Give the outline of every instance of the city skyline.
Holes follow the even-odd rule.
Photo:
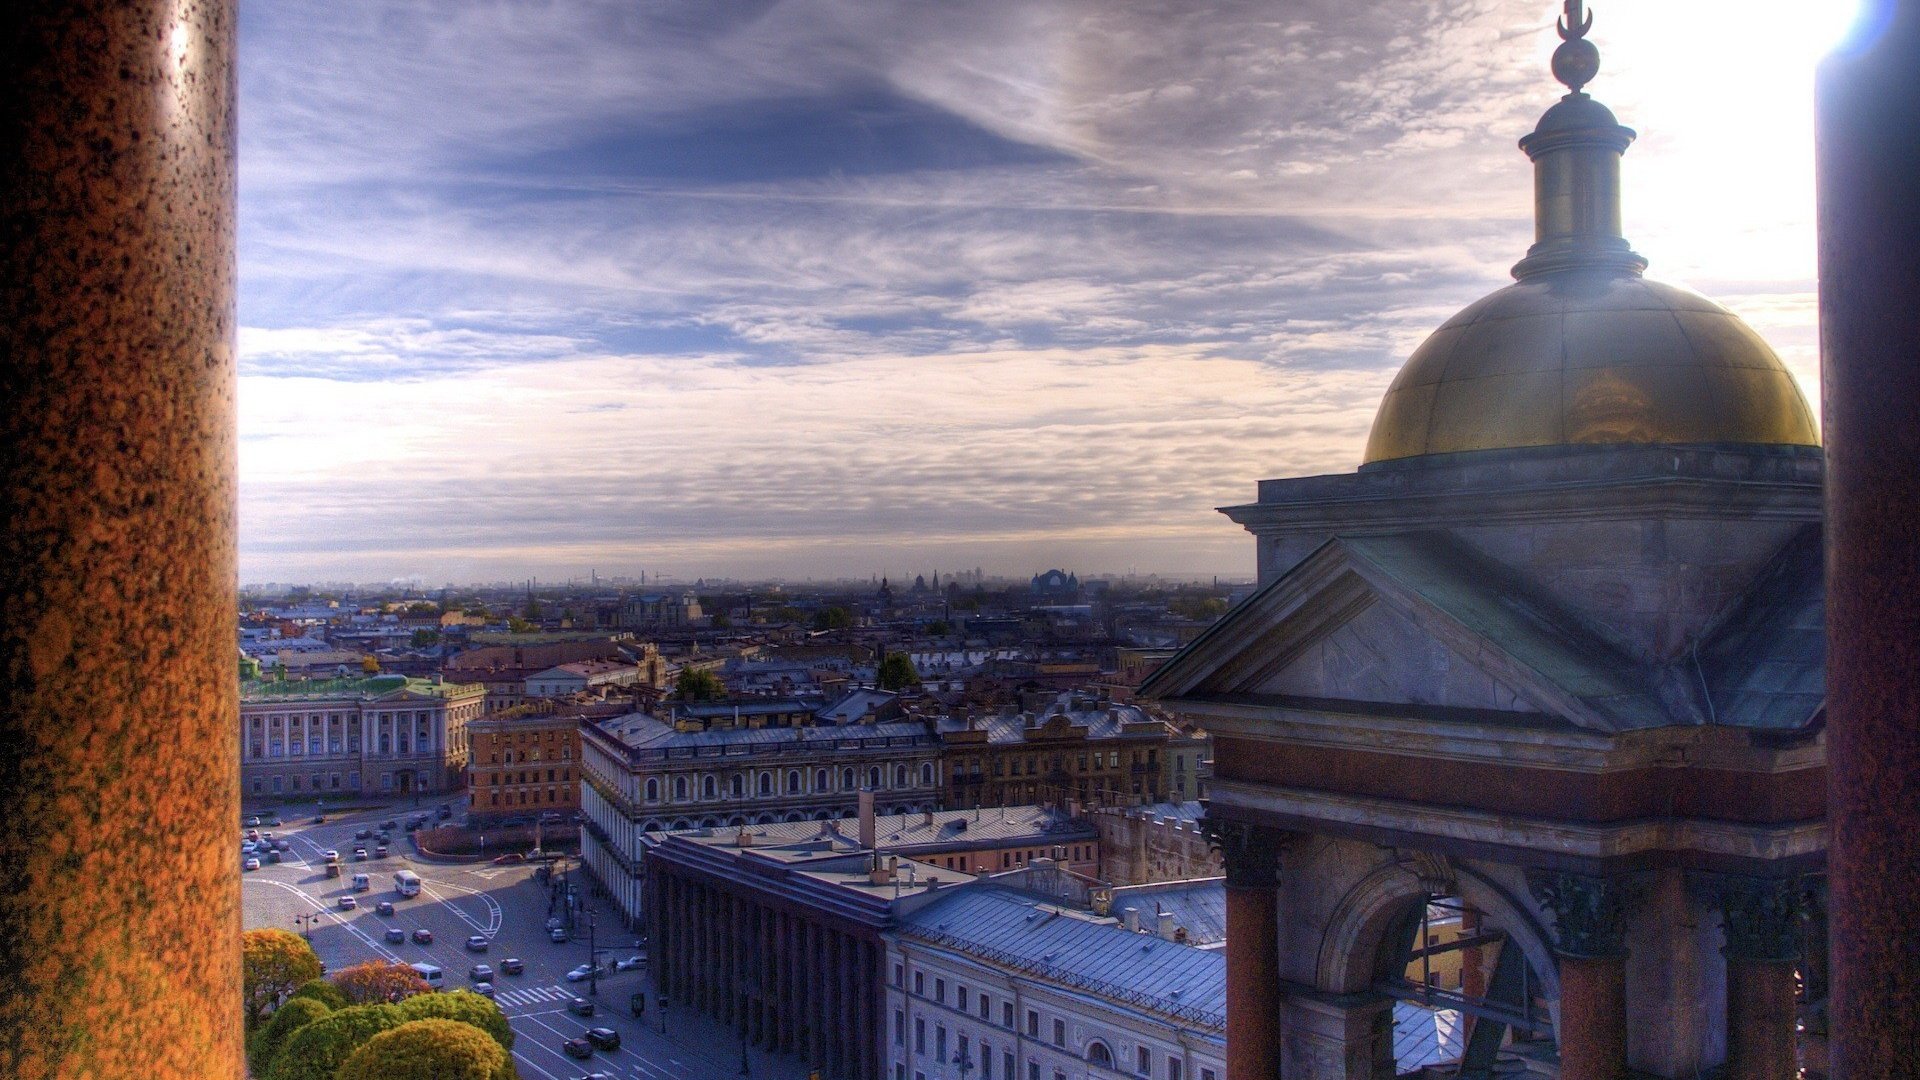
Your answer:
[[[1252,500],[1258,479],[1352,469],[1382,391],[1409,351],[1453,310],[1501,282],[1529,240],[1531,176],[1514,142],[1557,96],[1544,61],[1556,40],[1542,4],[1498,2],[1427,13],[1306,4],[1294,10],[983,4],[945,10],[818,4],[551,7],[246,5],[241,57],[241,580],[585,578],[592,567],[671,565],[677,577],[863,577],[876,565],[1123,566],[1191,577],[1251,575],[1245,535],[1212,508]],[[1607,60],[1593,88],[1641,137],[1624,162],[1627,233],[1660,276],[1723,301],[1768,338],[1816,402],[1809,72],[1838,17],[1755,3],[1743,18],[1620,0],[1602,7],[1594,34]]]

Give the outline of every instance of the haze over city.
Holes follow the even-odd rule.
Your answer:
[[[558,579],[666,568],[677,577],[833,576],[965,566],[1021,576],[1052,565],[1249,576],[1252,547],[1213,507],[1252,500],[1258,479],[1352,469],[1390,377],[1423,336],[1462,304],[1498,285],[1530,239],[1530,169],[1514,144],[1545,108],[1546,6],[1514,2],[1438,6],[1053,4],[880,5],[824,3],[716,4],[258,4],[243,8],[241,48],[241,579]],[[1847,5],[1745,4],[1736,20],[1717,6],[1614,0],[1597,28],[1605,100],[1641,137],[1626,156],[1626,233],[1660,276],[1715,296],[1764,334],[1815,398],[1810,82],[1812,59],[1844,24]]]

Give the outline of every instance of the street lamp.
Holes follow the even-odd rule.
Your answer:
[[[310,929],[311,925],[322,917],[322,912],[317,911],[307,914],[297,914],[292,917],[294,922],[302,929],[303,937],[310,941],[311,937]]]

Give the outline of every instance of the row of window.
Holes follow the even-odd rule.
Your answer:
[[[510,749],[500,753],[489,753],[489,764],[495,764],[503,763],[510,764],[515,761],[515,751]],[[532,750],[521,750],[519,760],[538,762],[541,758],[541,751],[536,748]],[[563,745],[560,749],[559,761],[571,761],[571,745]],[[548,760],[552,760],[551,752]]]
[[[304,719],[308,724],[318,724],[324,721],[336,726],[353,716],[362,714],[345,714],[339,713],[317,714],[270,714],[266,718],[274,728],[280,727],[283,723],[298,724]],[[363,714],[367,719],[373,719],[383,724],[396,720],[400,722],[429,722],[434,714],[430,711]],[[260,728],[263,718],[257,715],[251,718],[253,727]]]
[[[271,793],[277,795],[292,792],[358,791],[361,785],[360,773],[356,771],[345,774],[345,785],[343,789],[342,773],[276,774],[269,778],[253,777],[250,781],[251,793],[255,795],[266,794],[270,785]],[[380,790],[389,792],[394,786],[394,773],[381,773]]]
[[[488,805],[494,807],[505,805],[540,805],[542,802],[540,789],[531,789],[505,793],[506,797],[504,804],[502,798],[502,792],[496,791],[489,792]],[[573,804],[566,789],[549,788],[545,789],[545,803],[548,805]]]
[[[1091,861],[1094,857],[1093,845],[1067,845],[1044,850],[1036,848],[1024,849],[1009,849],[1001,852],[1000,869],[1007,869],[1026,866],[1035,857],[1063,857],[1071,862]],[[924,860],[952,869],[971,873],[973,860],[969,855],[958,855],[928,858]]]
[[[794,768],[785,774],[784,794],[791,795],[807,794],[802,771]],[[691,797],[692,786],[687,776],[677,776],[672,779],[672,801],[685,801]],[[831,785],[832,770],[822,768],[814,770],[812,792],[821,793],[836,790]],[[711,800],[719,797],[719,782],[716,776],[709,774],[700,778],[700,799]],[[775,773],[762,771],[756,779],[757,796],[766,797],[775,795]],[[746,776],[735,774],[728,778],[728,798],[746,798]],[[644,786],[645,802],[661,802],[662,781],[657,777],[649,777]],[[856,791],[857,770],[850,767],[840,769],[840,786],[837,791]],[[902,763],[894,768],[894,788],[911,787],[912,772]],[[876,789],[881,788],[884,771],[879,765],[867,769],[867,786]],[[923,763],[920,768],[920,785],[931,786],[936,782],[933,763]]]

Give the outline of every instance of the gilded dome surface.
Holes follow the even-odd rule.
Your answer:
[[[1712,443],[1820,445],[1809,403],[1771,348],[1737,316],[1699,294],[1632,275],[1596,270],[1540,274],[1493,293],[1453,316],[1416,349],[1385,395],[1372,427],[1364,460],[1369,463],[1437,453],[1572,444]]]

